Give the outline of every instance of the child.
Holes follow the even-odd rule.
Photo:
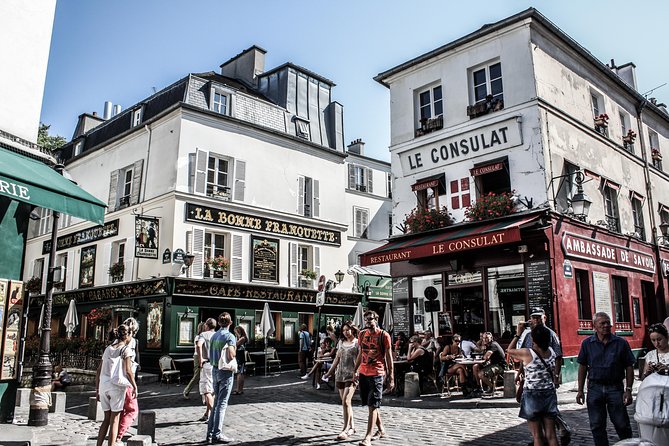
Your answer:
[[[71,382],[71,378],[69,374],[64,370],[61,365],[57,365],[54,369],[54,373],[55,379],[52,380],[52,391],[60,391],[65,389]]]

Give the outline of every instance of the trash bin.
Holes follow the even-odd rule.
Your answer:
[[[409,372],[405,374],[404,383],[404,396],[411,398],[420,397],[420,390],[419,377],[418,373],[413,372]]]
[[[653,373],[646,377],[639,388],[636,403],[636,409],[634,417],[638,424],[641,439],[649,441],[656,445],[669,445],[669,376],[658,374],[660,373]]]

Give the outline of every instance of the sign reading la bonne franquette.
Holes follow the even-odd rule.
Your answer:
[[[655,262],[653,256],[648,254],[625,247],[591,239],[571,233],[565,232],[562,239],[562,247],[566,256],[590,260],[622,267],[638,270],[652,274],[655,274]]]
[[[402,170],[405,175],[413,174],[433,169],[437,167],[448,165],[465,159],[517,146],[522,144],[522,137],[519,123],[515,117],[501,122],[482,127],[475,130],[451,136],[431,144],[408,150],[399,154]]]
[[[199,205],[186,203],[186,221],[205,223],[218,226],[231,227],[256,231],[278,235],[282,235],[337,246],[341,246],[341,235],[340,231],[334,231],[257,216]]]
[[[118,235],[119,227],[119,218],[102,225],[58,237],[57,242],[57,251],[68,248],[85,244]],[[47,254],[51,252],[51,240],[43,241],[42,254]]]

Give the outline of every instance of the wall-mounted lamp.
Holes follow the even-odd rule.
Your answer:
[[[189,318],[189,315],[193,313],[193,311],[189,308],[191,307],[186,307],[186,309],[182,316],[181,315],[181,320],[184,320]]]
[[[659,225],[660,230],[662,235],[657,236],[657,241],[658,243],[662,242],[664,244],[669,244],[669,222],[665,221]]]
[[[184,256],[184,263],[182,273],[184,272],[186,273],[186,277],[189,278],[189,271],[191,266],[192,266],[194,259],[195,256],[187,252]]]
[[[566,214],[585,222],[588,216],[590,206],[592,202],[584,192],[582,185],[585,181],[585,174],[580,170],[567,174],[551,178],[551,185],[554,180],[574,176],[574,181],[577,187],[577,192],[568,200],[569,208],[568,212]],[[555,192],[553,195],[553,203],[556,202]]]
[[[343,281],[345,274],[340,270],[338,270],[335,274],[335,278],[337,282],[337,284],[341,284],[342,280]]]

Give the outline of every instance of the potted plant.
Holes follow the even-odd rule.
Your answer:
[[[218,278],[222,278],[224,273],[229,269],[229,260],[225,257],[221,255],[212,258],[208,258],[205,262],[209,269],[212,273],[213,277]]]
[[[515,203],[514,202],[512,193],[506,193],[497,194],[490,192],[489,194],[481,196],[470,206],[465,211],[465,215],[469,221],[481,221],[508,215],[514,212]]]
[[[112,282],[118,282],[122,280],[123,278],[125,266],[124,268],[124,262],[120,261],[111,265],[109,269],[109,274],[112,278]]]
[[[305,270],[302,270],[301,274],[305,279],[312,280],[316,279],[316,272],[312,270],[308,269],[303,269]]]
[[[446,207],[442,207],[441,209],[433,208],[432,209],[418,208],[413,209],[405,218],[404,225],[410,233],[416,233],[446,227],[453,223],[451,215],[448,212]]]
[[[98,308],[91,310],[86,317],[88,322],[91,326],[105,326],[111,322],[112,313],[110,309],[105,309]]]
[[[599,128],[604,129],[608,127],[608,123],[609,117],[607,114],[603,113],[602,114],[596,115],[594,118],[594,124],[596,128]]]
[[[653,160],[660,161],[662,160],[662,155],[658,148],[651,148],[651,156]]]
[[[25,281],[24,287],[26,291],[30,294],[38,294],[41,292],[42,284],[42,279],[39,277],[31,277],[26,283]]]
[[[629,129],[626,135],[624,135],[622,139],[625,144],[630,144],[634,143],[635,140],[637,135],[636,134],[632,129]]]

